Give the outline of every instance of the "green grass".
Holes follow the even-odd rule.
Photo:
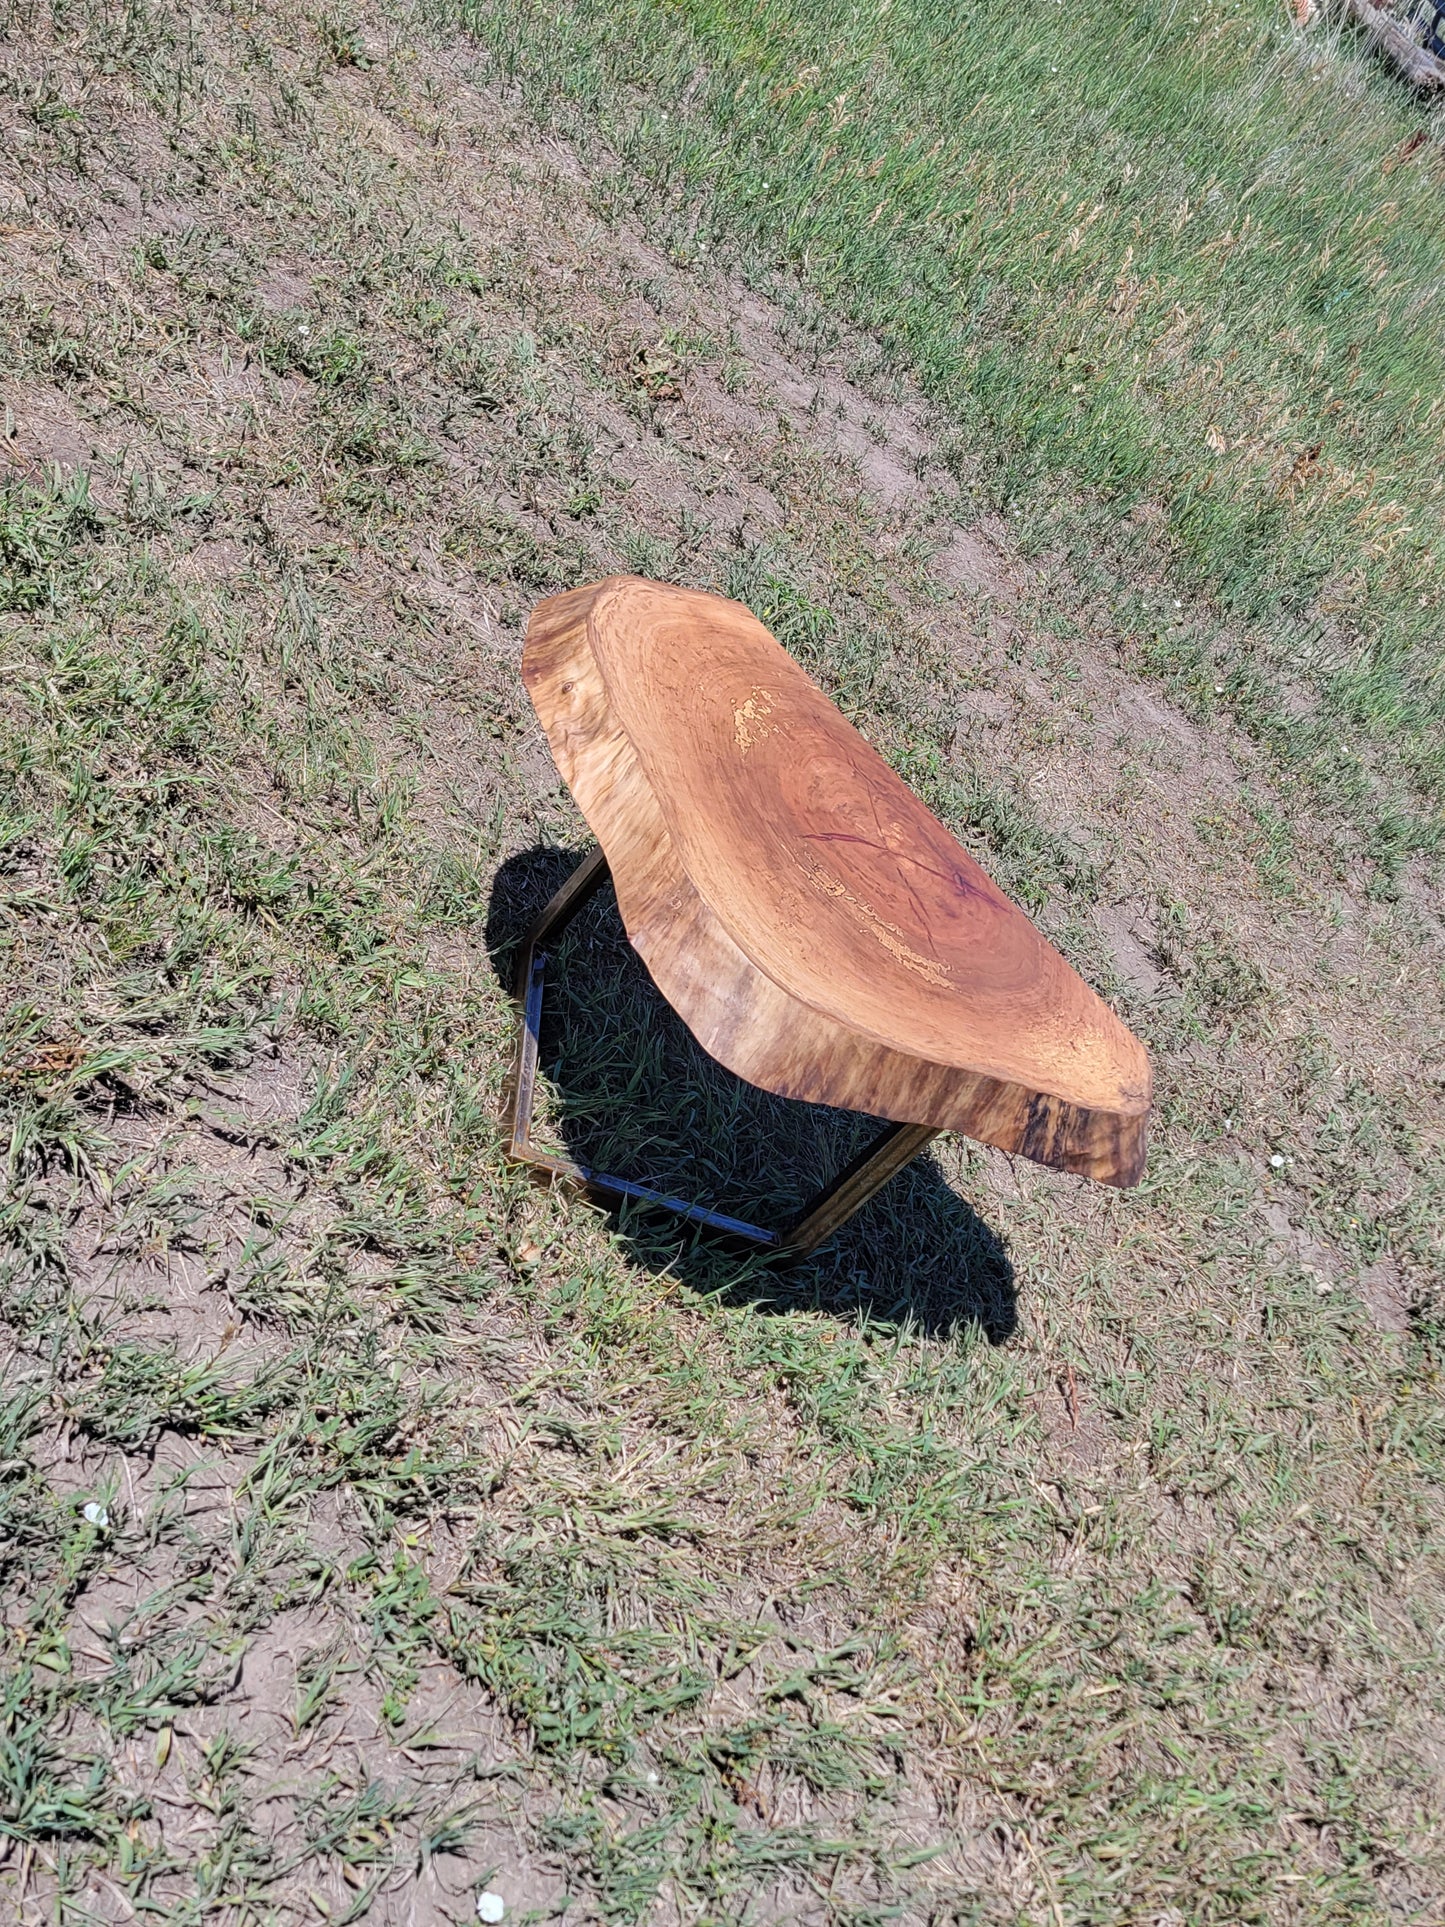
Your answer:
[[[607,187],[683,259],[721,257],[798,284],[832,315],[845,315],[942,402],[957,424],[956,462],[1002,506],[1027,506],[1045,546],[1063,539],[1105,572],[1106,590],[1145,649],[1172,669],[1196,640],[1150,635],[1166,604],[1140,608],[1129,579],[1141,516],[1156,557],[1192,601],[1211,661],[1244,718],[1307,769],[1345,732],[1375,746],[1390,776],[1416,792],[1438,835],[1445,691],[1439,672],[1442,364],[1438,301],[1445,242],[1432,212],[1445,181],[1428,114],[1331,16],[1300,34],[1281,7],[1226,0],[1171,6],[883,4],[582,0],[540,10],[521,2],[456,10],[536,105],[616,149]],[[1305,716],[1258,704],[1259,671],[1310,692]]]
[[[618,216],[617,174],[553,171],[527,106],[494,89],[505,14],[473,45],[385,14],[186,13],[97,3],[12,12],[1,45],[12,252],[0,352],[13,432],[0,447],[0,1107],[0,1905],[25,1923],[467,1920],[490,1883],[517,1920],[1079,1923],[1430,1922],[1441,1912],[1441,951],[1416,803],[1392,802],[1387,757],[1314,765],[1268,731],[1279,668],[1258,626],[1225,700],[1205,629],[1170,628],[1175,586],[1153,549],[1081,551],[1097,507],[1047,492],[1014,419],[1018,464],[880,511],[811,411],[782,395],[876,362],[839,279],[768,314],[756,364],[739,347],[736,285],[646,249]],[[529,1188],[500,1159],[508,946],[586,836],[543,751],[516,674],[522,622],[540,593],[629,565],[744,597],[1149,1042],[1161,1105],[1146,1183],[1124,1196],[946,1143],[816,1260],[790,1274]],[[781,1214],[861,1127],[747,1092],[698,1055],[637,970],[602,900],[558,960],[546,1042],[546,1124],[639,1174]],[[1009,604],[943,589],[927,557],[1011,490],[1021,513]],[[729,138],[800,139],[797,100],[752,120],[743,95]],[[578,110],[576,23],[546,42]],[[677,214],[645,171],[629,190],[663,233]],[[718,80],[702,74],[684,139],[696,139]]]

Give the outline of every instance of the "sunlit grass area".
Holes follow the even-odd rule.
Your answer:
[[[1415,217],[1440,169],[1429,121],[1333,29],[1228,13],[517,10],[456,16],[64,2],[0,15],[0,1915],[29,1927],[461,1926],[496,1892],[510,1921],[909,1927],[1431,1927],[1445,1903],[1442,1498],[1442,967],[1429,614],[1432,227]],[[1160,1095],[1145,1183],[1118,1194],[945,1139],[818,1257],[790,1271],[526,1184],[500,1156],[516,939],[587,842],[518,679],[522,626],[539,596],[622,568],[745,600],[1149,1045]],[[707,1061],[659,1002],[604,895],[570,933],[549,982],[540,1127],[642,1180],[779,1216],[849,1151],[863,1123],[765,1099]]]
[[[1060,490],[1090,506],[1079,541],[1118,556],[1120,520],[1152,529],[1158,562],[1221,623],[1208,675],[1267,726],[1258,679],[1303,683],[1320,704],[1290,715],[1288,753],[1333,783],[1340,730],[1368,737],[1438,811],[1445,753],[1440,567],[1444,419],[1445,159],[1429,113],[1330,15],[1301,32],[1284,6],[1211,0],[1175,5],[1015,5],[717,0],[572,0],[561,8],[508,4],[463,13],[532,99],[551,113],[567,103],[616,148],[611,187],[686,259],[716,254],[799,278],[832,311],[860,325],[945,404],[958,426],[957,460],[1002,503],[1041,512],[1046,542],[1069,520],[1050,510]]]

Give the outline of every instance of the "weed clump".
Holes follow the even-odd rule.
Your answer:
[[[0,485],[0,611],[32,612],[51,605],[58,596],[67,565],[78,546],[101,530],[101,518],[91,500],[88,475],[82,471],[67,482],[57,474],[47,487],[21,481]]]

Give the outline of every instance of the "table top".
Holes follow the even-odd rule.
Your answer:
[[[608,859],[626,932],[661,990],[706,1050],[735,1073],[776,1094],[944,1128],[1113,1184],[1134,1183],[1142,1168],[1152,1078],[1145,1049],[748,610],[715,595],[617,576],[541,603],[529,624],[522,672],[558,766]]]

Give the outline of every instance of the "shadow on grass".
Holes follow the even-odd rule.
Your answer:
[[[576,1160],[763,1225],[780,1227],[882,1127],[876,1120],[774,1097],[735,1077],[707,1055],[661,996],[626,939],[609,886],[575,919],[552,954],[547,974],[535,1134],[539,1143],[555,1142]],[[627,1207],[612,1216],[634,1260],[654,1268],[668,1266],[694,1290],[777,1310],[806,1306],[905,1323],[936,1336],[977,1328],[994,1344],[1008,1339],[1017,1324],[1013,1271],[1000,1238],[950,1187],[926,1151],[817,1254],[785,1267],[723,1243],[665,1215]],[[485,935],[495,968],[510,991],[518,945],[532,921],[581,858],[574,852],[539,846],[504,862],[495,880]]]

